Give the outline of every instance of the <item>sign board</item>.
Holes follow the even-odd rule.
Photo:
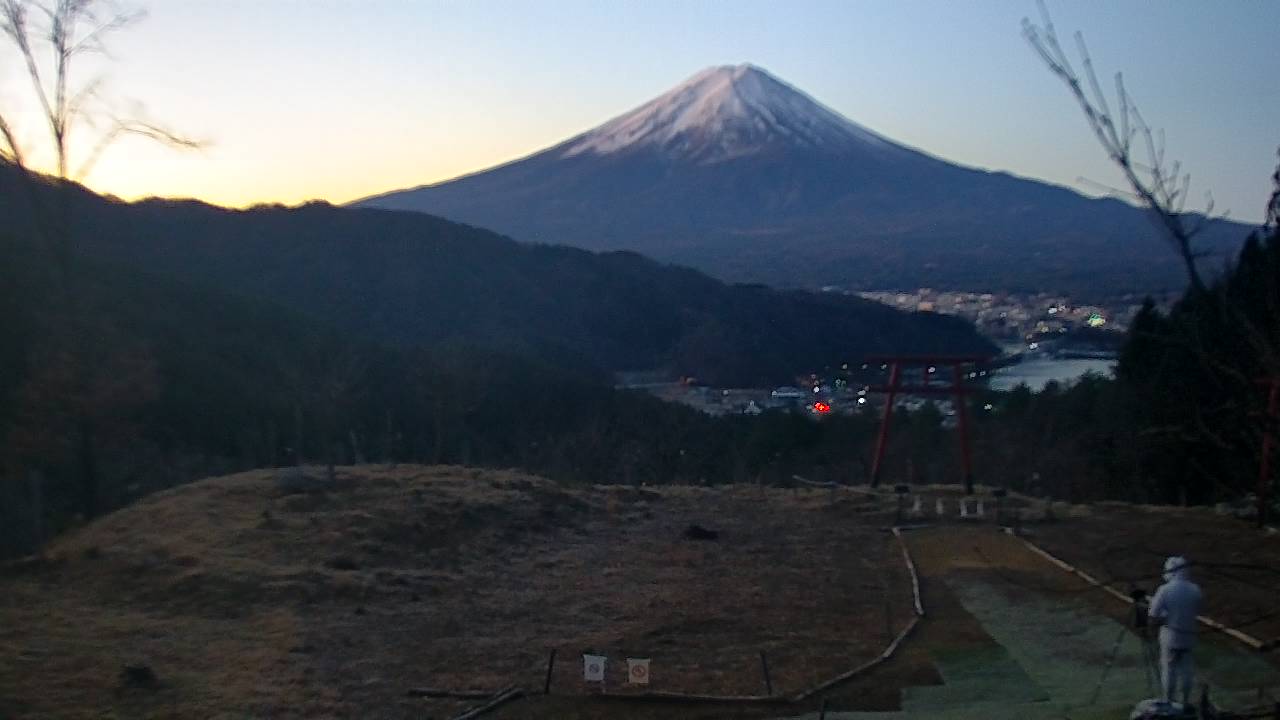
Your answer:
[[[605,678],[605,664],[607,659],[606,656],[583,654],[583,664],[584,680],[590,682],[603,682]]]
[[[631,684],[638,684],[645,685],[649,684],[650,670],[650,658],[627,658],[628,670],[628,682]]]

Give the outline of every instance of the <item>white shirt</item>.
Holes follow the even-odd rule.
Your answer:
[[[1202,593],[1198,586],[1178,573],[1169,581],[1159,587],[1152,599],[1149,611],[1149,617],[1162,619],[1164,622],[1160,629],[1160,641],[1162,646],[1174,649],[1191,649],[1196,643],[1197,622],[1202,600]]]

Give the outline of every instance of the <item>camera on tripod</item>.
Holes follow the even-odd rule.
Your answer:
[[[1132,627],[1136,629],[1144,629],[1148,627],[1148,623],[1149,601],[1147,592],[1143,589],[1139,588],[1134,588],[1129,593],[1133,606],[1133,614],[1131,620]]]

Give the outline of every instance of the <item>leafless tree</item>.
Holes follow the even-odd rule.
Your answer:
[[[1120,73],[1115,74],[1114,109],[1107,93],[1103,91],[1081,33],[1075,35],[1081,73],[1061,46],[1044,1],[1039,2],[1042,25],[1023,19],[1023,34],[1047,67],[1064,82],[1084,113],[1090,128],[1112,162],[1120,169],[1131,190],[1126,193],[1146,207],[1184,265],[1191,293],[1223,328],[1230,328],[1247,347],[1246,357],[1223,354],[1193,321],[1179,323],[1178,332],[1160,336],[1171,352],[1184,353],[1195,359],[1204,370],[1203,380],[1211,383],[1222,401],[1209,408],[1194,404],[1181,426],[1155,429],[1177,442],[1202,443],[1263,462],[1264,437],[1275,421],[1261,420],[1254,412],[1258,378],[1280,378],[1280,347],[1273,319],[1262,320],[1229,298],[1225,282],[1208,288],[1196,264],[1202,254],[1193,245],[1197,234],[1212,217],[1213,201],[1206,195],[1206,206],[1198,213],[1186,213],[1190,179],[1179,162],[1166,160],[1163,133],[1153,130],[1136,107]],[[1237,493],[1248,486],[1239,479],[1228,478],[1224,468],[1198,468],[1198,473]],[[1261,236],[1271,235],[1280,201],[1279,188],[1268,203],[1267,224]],[[1267,488],[1264,480],[1258,491],[1258,522],[1265,521]],[[1269,303],[1275,295],[1272,290],[1266,294]],[[1274,176],[1280,189],[1280,171]]]
[[[1061,46],[1046,6],[1039,2],[1043,25],[1036,25],[1025,17],[1022,24],[1024,36],[1050,70],[1064,82],[1083,111],[1091,129],[1112,162],[1121,170],[1130,189],[1126,194],[1138,200],[1149,211],[1183,263],[1191,288],[1198,293],[1205,292],[1206,285],[1197,267],[1197,261],[1202,255],[1194,246],[1194,239],[1213,213],[1213,198],[1206,196],[1206,206],[1198,215],[1185,212],[1191,176],[1184,172],[1180,162],[1166,160],[1163,131],[1153,131],[1141,114],[1125,86],[1121,72],[1114,75],[1116,110],[1099,82],[1082,34],[1077,31],[1075,38],[1083,74],[1078,73],[1069,55]],[[1136,141],[1145,151],[1145,159],[1139,159]]]
[[[102,95],[104,80],[100,75],[79,83],[75,77],[76,61],[83,56],[106,53],[105,40],[113,33],[129,26],[145,15],[140,11],[124,11],[103,0],[59,0],[49,3],[32,0],[0,0],[0,32],[17,52],[29,81],[28,89],[38,108],[57,178],[79,180],[88,173],[111,144],[126,135],[140,136],[179,147],[195,147],[197,143],[140,117],[122,116],[106,102]],[[26,169],[29,150],[19,139],[11,108],[0,108],[0,157]],[[91,134],[88,154],[77,167],[72,167],[70,139],[77,131]]]
[[[47,190],[48,181],[36,178],[36,171],[51,174],[61,181],[82,179],[111,145],[126,135],[140,136],[176,147],[194,148],[198,144],[135,114],[121,114],[105,96],[103,76],[81,80],[81,58],[105,54],[107,38],[144,17],[141,12],[122,9],[110,0],[0,0],[0,50],[0,62],[17,61],[10,75],[27,81],[0,96],[0,160],[15,166],[30,203],[34,246],[52,262],[33,263],[36,272],[48,272],[49,293],[38,309],[37,323],[43,336],[32,347],[28,363],[31,368],[19,395],[30,400],[20,409],[22,429],[40,436],[27,439],[26,446],[49,448],[64,440],[76,449],[86,517],[100,511],[97,445],[130,407],[146,400],[136,389],[155,384],[101,371],[113,367],[153,367],[148,348],[125,337],[109,341],[102,339],[110,321],[94,311],[72,278],[73,237],[71,193]],[[37,454],[29,464],[39,498],[39,465],[60,453]],[[1,440],[22,446],[20,434]],[[37,121],[22,123],[28,109]],[[145,380],[151,376],[141,371],[135,375]]]

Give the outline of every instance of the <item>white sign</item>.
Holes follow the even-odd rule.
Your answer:
[[[645,685],[649,684],[650,658],[628,658],[628,682],[632,684],[641,684]]]
[[[605,678],[605,665],[607,658],[604,656],[584,654],[583,656],[584,680],[590,682],[603,682]]]

